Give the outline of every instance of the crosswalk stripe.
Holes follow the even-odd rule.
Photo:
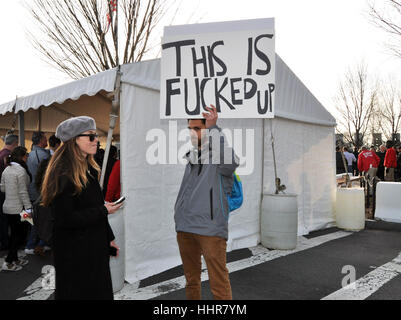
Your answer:
[[[44,278],[45,277],[40,277],[27,288],[24,290],[25,296],[17,299],[18,300],[46,300],[53,294],[54,290],[47,290],[43,289],[42,282]]]
[[[353,233],[342,231],[337,232],[310,239],[299,236],[297,246],[294,250],[269,250],[261,246],[250,248],[254,255],[248,258],[232,262],[227,264],[227,267],[230,273],[248,268],[260,264],[282,257],[305,250],[309,249],[327,242],[345,237],[350,235]],[[114,296],[115,300],[146,300],[178,290],[185,288],[185,277],[183,276],[142,288],[138,288],[138,283],[127,285],[119,292]],[[201,274],[201,282],[209,280],[207,270],[203,270]]]
[[[396,258],[389,262],[377,268],[373,271],[367,274],[363,277],[354,282],[323,298],[322,300],[364,300],[370,296],[388,282],[397,276],[401,274],[401,252]]]
[[[24,291],[25,296],[19,298],[16,300],[47,300],[54,292],[54,286],[55,280],[54,267],[50,265],[42,267],[42,276],[35,281],[28,287]]]

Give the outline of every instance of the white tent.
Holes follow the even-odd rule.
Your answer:
[[[174,126],[171,121],[159,120],[160,59],[121,66],[122,78],[120,116],[120,125],[115,132],[121,143],[122,183],[122,192],[127,198],[122,214],[117,215],[112,225],[122,249],[121,258],[113,262],[118,270],[118,277],[123,278],[125,263],[125,281],[135,282],[181,264],[175,236],[173,209],[185,166],[180,164],[174,147],[175,133],[186,128],[186,122],[181,120]],[[277,55],[276,68],[276,117],[272,123],[275,144],[278,175],[287,187],[287,192],[298,194],[298,234],[302,235],[334,225],[335,183],[335,120]],[[248,173],[241,176],[245,198],[242,207],[230,218],[228,251],[258,245],[260,238],[260,217],[263,192],[273,193],[275,189],[270,134],[270,120],[250,119],[221,119],[218,124],[223,128],[251,129],[253,133],[252,145],[245,145],[246,136],[242,136],[244,150],[236,150],[237,154],[244,159],[245,149],[250,146],[251,161],[242,166]],[[5,115],[0,121],[0,128],[8,128],[4,121],[14,118],[11,112],[26,111],[25,122],[33,110],[40,108],[41,127],[53,132],[59,122],[72,115],[86,115],[93,116],[101,130],[106,132],[111,106],[110,94],[114,89],[116,70],[111,70],[100,74],[9,103],[0,105],[0,113]],[[166,156],[170,164],[149,164],[146,156],[155,141],[147,141],[148,133],[162,128],[167,142]]]

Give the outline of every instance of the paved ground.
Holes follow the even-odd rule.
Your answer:
[[[228,265],[233,293],[233,298],[239,300],[318,300],[322,299],[333,300],[401,300],[401,224],[397,224],[367,221],[366,229],[359,232],[347,232],[334,228],[314,232],[307,236],[300,238],[296,249],[291,251],[269,250],[260,246],[228,253]],[[45,265],[51,264],[51,256],[49,252],[45,257],[27,256],[30,262],[22,271],[15,273],[0,272],[0,300],[32,299],[37,300],[53,299],[52,291],[42,289],[42,270]],[[124,300],[138,299],[171,300],[185,299],[185,280],[180,266],[134,284],[126,284],[123,290],[115,295],[115,299]],[[212,299],[206,269],[202,274],[202,291],[203,299]],[[4,254],[0,252],[1,263]]]

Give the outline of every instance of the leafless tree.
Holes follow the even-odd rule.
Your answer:
[[[390,38],[387,44],[391,52],[397,57],[401,58],[401,0],[377,0],[375,1],[371,0],[368,2],[369,8],[369,15],[373,24],[387,32]]]
[[[353,69],[349,69],[345,75],[344,80],[340,82],[338,95],[335,99],[336,108],[340,115],[338,120],[340,127],[337,127],[337,131],[344,134],[344,139],[356,148],[361,147],[370,127],[377,100],[377,86],[369,76],[366,64],[363,62]]]
[[[399,88],[396,84],[394,80],[390,79],[384,83],[380,86],[380,92],[378,96],[377,117],[375,117],[375,121],[378,125],[382,132],[388,140],[393,140],[394,135],[400,132],[401,128],[401,96]]]
[[[140,61],[151,47],[150,43],[152,32],[161,20],[168,10],[176,10],[178,1],[172,0],[26,0],[25,5],[31,14],[35,24],[41,32],[27,32],[35,48],[45,57],[45,61],[74,79],[85,77],[115,67],[119,64],[123,64]]]

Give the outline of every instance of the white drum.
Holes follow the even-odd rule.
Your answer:
[[[365,196],[363,188],[337,188],[336,211],[336,221],[338,228],[353,231],[357,231],[361,230],[365,228]]]
[[[298,220],[298,215],[297,196],[292,194],[264,194],[262,203],[261,224],[261,241],[262,245],[270,249],[289,250],[296,248],[297,242]]]

